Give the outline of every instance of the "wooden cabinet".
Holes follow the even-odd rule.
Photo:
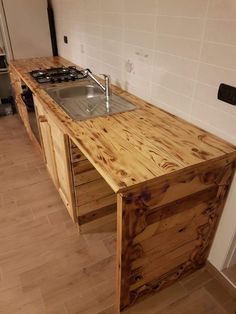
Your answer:
[[[21,97],[22,90],[21,85],[21,80],[13,70],[11,70],[10,73],[11,82],[13,94],[15,100],[16,108],[21,118],[21,119],[25,126],[28,132],[29,124],[27,112],[27,109]]]
[[[57,125],[50,121],[51,133],[52,142],[54,151],[54,155],[57,172],[58,186],[58,190],[63,201],[71,217],[75,222],[76,218],[75,214],[74,207],[73,187],[71,183],[72,182],[71,173],[70,160],[69,155],[68,136],[63,133]]]
[[[20,78],[15,72],[12,68],[10,71],[11,84],[14,98],[17,111],[23,123],[30,138],[33,142],[39,149],[39,146],[34,134],[31,129],[27,108],[21,96],[22,92],[22,83],[23,83]]]
[[[76,216],[74,212],[74,206],[73,187],[71,184],[71,174],[70,163],[69,154],[70,156],[68,141],[68,136],[64,134],[60,128],[48,115],[41,104],[35,96],[34,101],[41,138],[42,149],[43,149],[45,161],[49,172],[55,185],[56,186],[63,201],[71,217],[75,222]]]
[[[58,186],[58,182],[56,166],[54,155],[53,142],[52,143],[51,128],[49,122],[47,118],[47,115],[39,101],[38,101],[36,97],[34,97],[35,108],[37,117],[38,125],[40,133],[41,139],[42,148],[44,155],[44,157],[48,171],[55,185]]]

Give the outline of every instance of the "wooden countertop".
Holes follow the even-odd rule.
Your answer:
[[[66,133],[73,139],[81,150],[112,188],[117,193],[139,184],[143,184],[147,181],[157,179],[174,172],[183,170],[187,167],[195,168],[201,163],[216,160],[228,156],[236,155],[236,147],[205,131],[140,99],[114,86],[113,91],[133,103],[137,105],[137,110],[78,122],[73,121],[50,97],[34,79],[30,76],[29,72],[35,69],[74,65],[61,57],[47,57],[12,61],[10,66],[32,90],[35,95],[45,104],[45,109],[56,117]]]

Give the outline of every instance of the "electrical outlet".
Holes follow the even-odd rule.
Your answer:
[[[128,59],[125,63],[125,68],[128,73],[132,73],[134,69],[134,64],[129,60]]]
[[[140,49],[139,48],[135,50],[135,55],[137,56],[138,60],[144,62],[148,62],[150,58],[150,56],[149,52],[145,51],[146,50]]]
[[[236,104],[236,88],[232,86],[221,83],[219,88],[218,95],[218,99],[222,101],[223,101],[235,106]]]
[[[80,50],[83,55],[85,52],[84,45],[82,44],[80,44]]]
[[[67,44],[68,44],[68,38],[65,34],[64,36],[64,43]]]

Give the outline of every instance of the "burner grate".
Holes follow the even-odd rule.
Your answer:
[[[59,83],[64,82],[73,81],[86,78],[87,76],[85,75],[74,66],[69,66],[71,67],[63,67],[44,69],[35,70],[31,72],[30,71],[31,76],[39,83],[41,84],[46,83]]]

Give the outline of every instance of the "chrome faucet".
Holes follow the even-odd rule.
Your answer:
[[[100,74],[104,76],[105,84],[106,85],[101,84],[92,73],[89,69],[85,69],[81,71],[84,75],[84,76],[88,76],[99,85],[99,87],[104,91],[105,97],[105,99],[106,109],[108,113],[110,110],[110,105],[109,101],[111,93],[110,90],[110,76],[105,74]]]

